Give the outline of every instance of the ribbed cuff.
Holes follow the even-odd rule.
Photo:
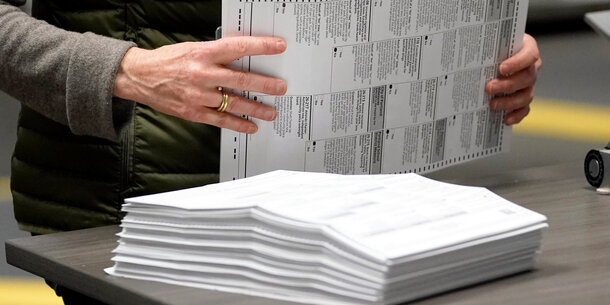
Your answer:
[[[91,33],[84,33],[72,50],[69,61],[66,82],[66,108],[68,125],[73,133],[79,135],[89,135],[114,140],[118,139],[123,128],[128,124],[133,112],[133,102],[125,100],[113,98],[114,82],[121,62],[127,50],[135,45],[134,43],[106,37]]]

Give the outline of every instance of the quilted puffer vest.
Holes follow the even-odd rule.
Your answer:
[[[18,127],[18,138],[12,160],[11,184],[16,218],[21,229],[38,234],[92,227],[118,223],[121,217],[120,208],[124,198],[218,182],[220,133],[218,128],[189,122],[162,114],[144,106],[136,105],[133,119],[118,143],[90,136],[74,136],[66,126],[57,123],[25,107],[21,111]],[[161,1],[151,0],[41,0],[33,3],[33,15],[64,29],[81,32],[87,31],[135,42],[140,47],[149,49],[185,41],[213,40],[215,28],[220,24],[220,0]]]

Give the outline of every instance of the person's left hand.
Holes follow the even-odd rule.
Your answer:
[[[522,49],[512,57],[501,63],[498,70],[499,74],[504,76],[492,80],[488,82],[485,89],[488,94],[495,95],[505,95],[493,98],[489,107],[493,110],[506,110],[507,114],[504,121],[506,125],[513,125],[522,121],[528,114],[530,110],[530,105],[534,97],[534,86],[536,82],[538,70],[541,68],[542,64],[536,40],[531,36],[525,33]]]

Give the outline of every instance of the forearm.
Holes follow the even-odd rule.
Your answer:
[[[83,134],[109,138],[117,138],[121,128],[128,121],[133,107],[131,102],[113,99],[114,78],[124,53],[135,44],[88,33],[83,34],[65,31],[33,18],[14,7],[0,1],[0,64],[0,89],[15,97],[31,108],[58,122],[68,125],[75,134]]]

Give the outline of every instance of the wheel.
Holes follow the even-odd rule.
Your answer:
[[[590,150],[586,156],[584,166],[585,175],[588,181],[592,186],[597,188],[601,186],[604,176],[604,165],[602,157],[598,150]]]

